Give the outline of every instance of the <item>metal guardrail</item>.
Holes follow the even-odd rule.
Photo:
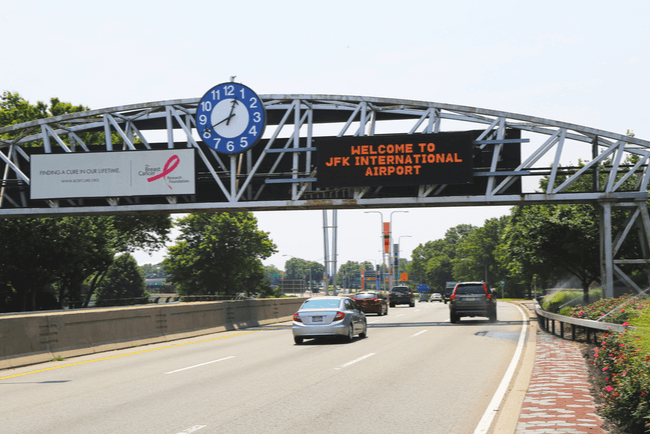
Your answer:
[[[581,319],[566,316],[545,311],[536,301],[535,306],[535,310],[540,328],[556,336],[556,330],[555,323],[559,321],[559,336],[564,337],[564,325],[568,323],[571,327],[571,339],[576,341],[576,333],[578,328],[582,328],[586,335],[586,340],[588,344],[593,335],[593,343],[598,344],[597,337],[598,333],[613,332],[622,332],[627,328],[620,324],[607,323],[593,320]]]

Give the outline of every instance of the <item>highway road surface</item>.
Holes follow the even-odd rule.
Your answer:
[[[25,434],[124,433],[187,434],[266,433],[476,433],[484,415],[496,411],[489,406],[515,354],[523,323],[522,312],[513,304],[499,302],[497,323],[489,323],[485,318],[463,318],[458,324],[450,324],[447,304],[422,302],[413,307],[401,306],[390,308],[387,316],[368,315],[368,337],[348,343],[338,341],[293,343],[290,323],[221,333],[190,339],[103,353],[14,369],[0,371],[0,432]]]

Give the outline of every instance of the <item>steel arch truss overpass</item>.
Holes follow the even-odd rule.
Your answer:
[[[549,204],[554,203],[595,203],[601,211],[601,246],[603,285],[607,296],[612,297],[615,279],[641,291],[622,269],[625,264],[650,264],[650,219],[646,204],[648,196],[650,141],[559,121],[500,111],[440,103],[398,99],[327,95],[271,95],[261,95],[268,119],[263,140],[254,148],[237,155],[221,154],[202,143],[197,132],[195,115],[199,98],[155,102],[100,109],[48,118],[0,128],[0,217],[10,217],[162,212],[166,213],[311,209],[338,209]],[[414,142],[425,135],[471,130],[475,132],[472,148],[471,182],[461,185],[420,180],[417,185],[328,186],[320,183],[318,157],[316,142],[334,145],[350,138],[395,134],[412,136]],[[34,199],[30,193],[34,177],[30,168],[34,155],[91,153],[113,157],[120,152],[194,149],[196,190],[193,194],[117,195],[110,197],[87,197]],[[641,258],[618,258],[619,248],[632,232],[639,237],[643,254]],[[630,218],[620,234],[611,234],[612,207],[627,210]],[[550,180],[544,188],[539,187],[542,177]]]

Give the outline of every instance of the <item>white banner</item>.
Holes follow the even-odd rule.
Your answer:
[[[43,199],[140,196],[151,195],[180,195],[195,194],[195,176],[194,149],[172,149],[170,150],[130,151],[91,153],[42,154],[31,156],[31,199]]]

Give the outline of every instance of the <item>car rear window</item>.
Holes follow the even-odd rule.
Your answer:
[[[301,309],[309,309],[330,308],[338,308],[340,304],[340,300],[332,299],[316,299],[312,300],[308,300],[303,303]]]
[[[407,287],[394,287],[392,290],[392,292],[409,292],[409,288]]]
[[[376,298],[376,294],[374,293],[360,293],[355,296],[355,299],[371,299]]]
[[[484,288],[483,285],[478,284],[476,285],[468,285],[458,286],[456,289],[456,294],[482,294],[484,295],[486,293]]]

